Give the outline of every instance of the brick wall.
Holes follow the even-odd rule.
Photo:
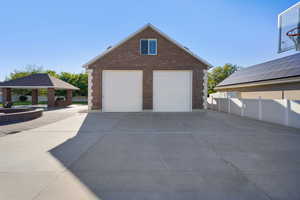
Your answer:
[[[12,100],[12,93],[10,88],[2,88],[2,99],[3,103],[7,102],[11,102]]]
[[[48,88],[47,91],[48,105],[48,107],[54,107],[55,105],[55,89],[53,88]]]

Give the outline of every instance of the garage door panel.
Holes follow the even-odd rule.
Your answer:
[[[154,105],[154,111],[163,112],[170,112],[191,111],[192,95],[192,71],[154,71],[153,76],[153,81],[154,87],[153,85]]]
[[[126,70],[104,70],[103,73],[103,80],[102,84],[103,92],[103,111],[108,112],[136,112],[142,110],[142,71]]]

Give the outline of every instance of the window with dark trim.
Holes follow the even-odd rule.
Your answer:
[[[141,39],[140,42],[140,51],[141,55],[157,55],[157,39]]]

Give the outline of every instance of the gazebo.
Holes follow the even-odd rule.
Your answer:
[[[66,94],[67,93],[65,102],[62,104],[65,106],[72,104],[72,91],[74,90],[78,90],[80,89],[70,84],[59,79],[49,75],[50,74],[42,73],[36,73],[38,74],[33,74],[28,76],[16,79],[3,82],[0,83],[0,87],[2,90],[2,98],[3,102],[12,102],[12,89],[31,89],[32,91],[32,105],[34,105],[38,104],[38,90],[41,89],[47,89],[47,95],[48,99],[47,103],[49,107],[62,106],[60,105],[55,104],[55,90],[66,90]]]

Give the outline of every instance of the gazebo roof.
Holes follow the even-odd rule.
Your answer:
[[[29,89],[38,88],[46,88],[63,89],[74,90],[78,90],[80,89],[66,82],[54,77],[49,75],[50,74],[42,73],[36,73],[38,74],[33,74],[25,77],[19,78],[16,79],[3,82],[0,83],[0,88],[25,88]]]

